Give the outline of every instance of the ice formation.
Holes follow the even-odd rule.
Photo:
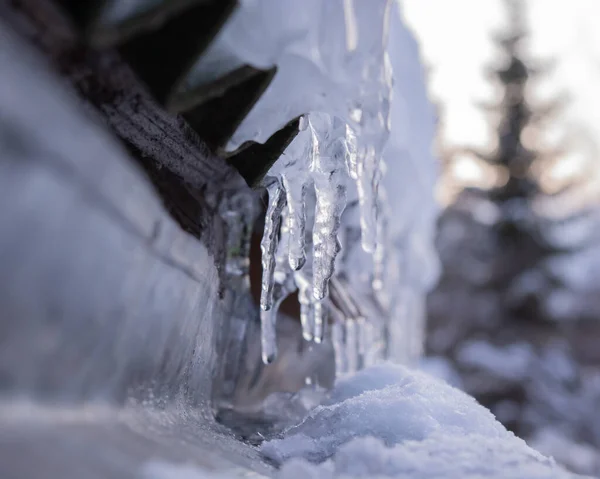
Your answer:
[[[387,357],[408,361],[420,353],[423,294],[437,274],[431,235],[436,210],[432,197],[435,168],[430,148],[434,132],[434,114],[427,100],[416,43],[403,23],[398,0],[309,0],[299,3],[294,0],[245,0],[194,69],[198,75],[247,64],[260,68],[278,67],[277,74],[264,95],[240,126],[227,148],[234,149],[249,140],[262,142],[296,116],[301,118],[301,131],[264,180],[269,198],[262,245],[263,271],[261,306],[263,360],[270,363],[276,355],[275,326],[279,303],[297,289],[305,340],[319,342],[332,337],[338,354],[338,372],[349,372]],[[336,281],[333,295],[329,295],[332,278]],[[228,59],[216,63],[211,58]]]

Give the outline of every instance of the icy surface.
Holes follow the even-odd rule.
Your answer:
[[[434,132],[434,115],[426,95],[417,44],[404,25],[398,1],[316,0],[244,0],[195,68],[196,81],[201,82],[224,71],[216,71],[212,58],[227,58],[231,68],[247,63],[262,69],[277,65],[277,74],[265,94],[237,130],[228,147],[233,150],[248,140],[263,142],[292,119],[301,116],[301,132],[270,171],[265,183],[270,193],[263,243],[262,313],[264,361],[271,362],[276,352],[274,330],[279,302],[296,290],[302,309],[303,338],[319,343],[331,336],[326,325],[335,323],[337,351],[346,351],[339,373],[348,372],[388,357],[407,362],[420,354],[422,338],[423,296],[438,273],[432,241],[436,210],[432,194],[437,169],[430,151]],[[331,278],[340,277],[334,299],[329,296]],[[288,266],[281,260],[287,255]]]

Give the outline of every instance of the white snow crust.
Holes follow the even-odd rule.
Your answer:
[[[287,430],[281,438],[262,443],[261,453],[280,467],[274,475],[280,479],[391,478],[414,479],[481,479],[485,478],[520,479],[563,479],[581,477],[568,472],[557,465],[553,459],[543,456],[504,428],[491,413],[466,394],[422,372],[402,366],[385,363],[365,369],[351,377],[339,381],[323,404],[312,410],[301,423]],[[187,466],[170,466],[154,463],[144,468],[144,479],[202,479],[206,477],[226,478],[256,476],[237,471],[214,476]]]
[[[543,456],[504,428],[491,413],[466,394],[424,373],[396,365],[383,364],[362,371],[351,378],[339,381],[327,402],[313,410],[302,423],[288,430],[283,438],[264,443],[261,450],[268,458],[283,465],[278,475],[281,479],[360,477],[427,478],[560,478],[577,477],[555,465],[554,460]]]

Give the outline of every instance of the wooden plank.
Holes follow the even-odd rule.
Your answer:
[[[236,171],[213,153],[181,117],[168,113],[152,99],[150,95],[140,83],[133,72],[114,51],[95,51],[82,45],[77,35],[60,10],[54,7],[52,2],[47,0],[0,0],[0,16],[7,19],[18,31],[47,56],[57,70],[68,79],[82,100],[101,113],[101,118],[119,137],[136,148],[146,160],[167,168],[180,177],[189,185],[200,190],[208,188],[218,191],[223,183],[236,180]]]

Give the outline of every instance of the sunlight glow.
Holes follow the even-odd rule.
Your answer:
[[[551,189],[578,175],[600,176],[598,139],[600,134],[600,31],[596,26],[600,13],[600,0],[522,0],[526,2],[530,34],[527,51],[531,59],[552,62],[554,66],[551,72],[532,85],[531,98],[536,102],[543,103],[562,98],[566,100],[564,109],[549,120],[549,124],[533,129],[527,133],[526,144],[533,147],[536,138],[550,149],[562,146],[568,150],[564,158],[545,174],[545,183]],[[442,147],[470,147],[489,151],[493,146],[494,126],[480,104],[494,104],[499,100],[498,91],[485,76],[486,69],[494,66],[498,58],[498,51],[492,40],[492,34],[501,30],[506,19],[501,0],[401,0],[405,16],[421,43],[421,52],[430,70],[429,86],[432,100],[441,105],[440,142]],[[450,169],[451,181],[458,183],[471,182],[479,173],[476,166],[462,159]],[[590,178],[590,183],[599,184],[595,179]],[[597,166],[590,169],[590,162]]]

